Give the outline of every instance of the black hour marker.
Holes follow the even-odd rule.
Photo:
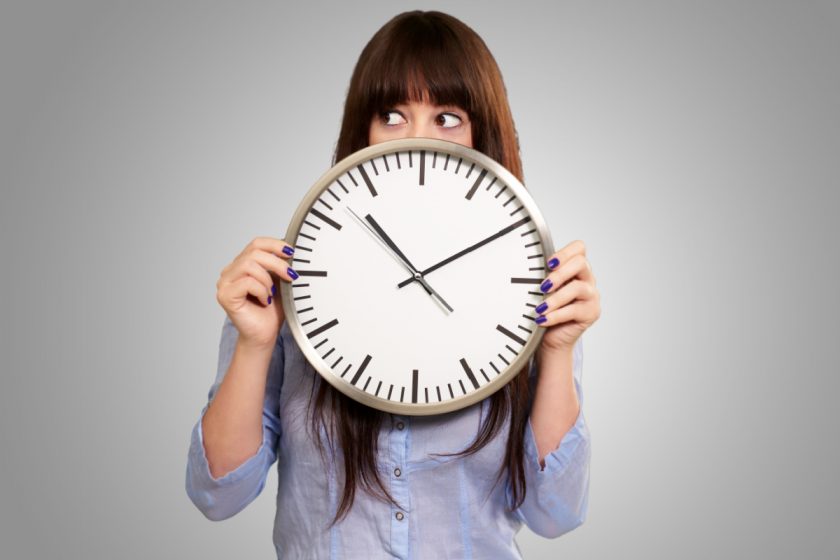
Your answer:
[[[409,167],[412,168],[413,168],[413,162],[412,153],[410,150],[408,153],[409,163]]]
[[[395,154],[395,156],[398,169],[401,169],[401,166],[399,154],[397,151]],[[389,397],[388,397],[390,400],[390,393],[389,391]]]
[[[504,185],[500,190],[494,197],[495,198],[497,198],[506,190],[507,186],[508,185]]]
[[[380,390],[382,385],[382,381],[380,380],[375,391],[374,396],[378,396]]]
[[[292,298],[296,301],[299,300],[307,299],[311,298],[311,295],[305,295],[301,296],[299,296]]]
[[[323,359],[326,359],[335,349],[333,346],[323,357]]]
[[[310,285],[307,283],[300,283],[296,284],[292,284],[292,286],[296,288],[299,287],[307,287]]]
[[[327,191],[336,201],[340,201],[339,197],[332,191],[328,188],[327,187]]]
[[[435,168],[436,164],[437,154],[437,152],[433,152],[432,168]]]
[[[470,168],[467,173],[465,178],[469,178],[469,177],[474,169],[476,164],[474,163],[473,162]]]
[[[357,168],[359,171],[363,179],[371,193],[372,196],[377,196],[377,192],[372,183],[367,173],[363,167],[360,164]],[[372,159],[371,162],[372,164]]]
[[[311,213],[317,217],[337,230],[341,230],[342,226],[318,210],[312,207]]]
[[[369,375],[363,387],[363,391],[366,391],[369,384],[372,378],[370,377]]]
[[[425,398],[425,402],[428,403],[429,401],[428,391],[428,387],[426,387],[424,388]]]
[[[318,318],[313,318],[309,320],[302,323],[301,322],[301,326],[306,326],[316,321],[317,319]]]
[[[325,277],[327,276],[327,271],[303,270],[297,270],[298,275],[302,277],[304,276]]]
[[[316,241],[316,238],[312,236],[301,232],[299,235],[304,238],[314,241]]]
[[[351,382],[354,386],[368,365],[371,359],[371,355],[366,355],[366,356],[352,380]]]
[[[308,252],[312,252],[312,249],[310,248],[299,245],[296,245],[295,248],[297,250],[303,250]]]
[[[465,388],[462,380],[460,378],[458,381],[464,395],[465,394],[467,393],[467,392]]]
[[[331,368],[335,368],[338,364],[339,363],[342,361],[343,357],[344,356],[340,356],[332,365]]]
[[[370,160],[370,162],[371,166],[374,171],[375,175],[378,176],[378,170],[376,166],[375,167],[375,162],[374,160]]]
[[[506,349],[507,349],[515,355],[518,355],[518,352],[508,345],[505,345]]]
[[[489,378],[483,369],[484,368],[480,368],[480,371],[484,378],[489,382],[490,380]]]
[[[334,319],[329,322],[322,325],[306,335],[310,339],[338,324],[338,319]]]
[[[315,308],[310,306],[304,309],[297,311],[298,314],[301,314],[312,310]]]
[[[532,330],[520,325],[517,325],[518,328],[524,331],[529,333],[533,333],[533,331]]]
[[[485,190],[487,191],[491,190],[490,189],[495,183],[497,179],[497,177],[494,177],[492,181],[488,184]],[[504,185],[500,192],[504,190],[507,187],[505,186]],[[498,197],[498,194],[495,196]]]
[[[538,245],[541,243],[538,241],[536,241],[525,245],[526,249],[527,248]]]
[[[450,394],[450,398],[453,399],[454,399],[454,393],[452,388],[451,383],[446,384],[448,385],[449,390]]]
[[[404,402],[404,400],[405,386],[402,386],[401,389],[400,398],[400,402]],[[409,153],[410,155],[410,152]],[[416,403],[416,400],[415,401]]]
[[[538,285],[542,283],[543,279],[539,278],[527,278],[511,277],[511,284],[534,284]]]
[[[487,174],[488,170],[484,168],[465,197],[466,199],[471,200],[479,185],[483,180]]]
[[[308,264],[312,262],[309,260],[295,257],[295,258],[290,259],[294,262],[300,263],[304,263]]]
[[[532,321],[535,321],[535,317],[530,316],[528,315],[522,314],[522,317],[528,319]]]
[[[526,340],[523,339],[500,324],[498,324],[496,328],[498,331],[504,334],[513,340],[522,345],[526,345]]]
[[[352,364],[348,364],[343,372],[342,372],[341,376],[343,379],[352,366]]]
[[[545,267],[533,267],[529,268],[529,271],[544,271],[545,269]]]
[[[448,164],[450,160],[450,154],[447,154],[445,163],[444,167],[444,171],[446,171],[448,167]]]
[[[460,362],[467,376],[475,388],[478,389],[479,385],[471,369],[464,358],[460,358]]]
[[[504,358],[502,354],[497,354],[498,357],[507,365],[509,365],[509,362]]]
[[[541,292],[532,291],[528,291],[528,294],[537,296],[542,297],[546,295]]]
[[[394,386],[395,385],[391,384],[388,392],[387,399],[387,400],[391,400],[391,397]]]
[[[313,347],[316,349],[318,348],[329,340],[330,339],[326,338],[320,342],[316,345]]]
[[[320,230],[321,228],[321,227],[313,223],[308,221],[309,220],[304,220],[304,224],[306,224],[316,229],[316,230]],[[296,247],[298,247],[297,245]]]
[[[418,379],[419,371],[415,369],[412,373],[412,390],[411,403],[417,403]]]
[[[386,172],[390,172],[390,169],[387,160],[387,155],[383,155],[382,157],[386,170]]]
[[[509,214],[511,216],[512,216],[523,209],[525,205],[521,205],[518,207]]]
[[[333,210],[333,207],[323,200],[324,199],[319,198],[318,197],[317,201],[320,202],[326,206],[329,210]]]
[[[345,192],[349,194],[349,190],[346,187],[338,178],[337,181],[337,182]]]
[[[543,257],[545,255],[541,254],[536,254],[534,255],[528,256],[527,259],[531,259]]]
[[[439,403],[441,400],[442,402],[442,397],[440,391],[440,387],[438,386],[436,386],[436,390]]]
[[[459,158],[459,160],[454,173],[457,174],[459,170],[463,160],[463,158]]]
[[[509,203],[513,201],[516,197],[515,195],[511,196],[503,205],[503,207],[507,206]]]
[[[419,185],[425,185],[425,151],[421,151],[420,156]]]
[[[500,372],[500,371],[491,360],[490,364],[491,366],[495,371],[498,375]]]
[[[530,234],[535,232],[536,230],[537,229],[532,229],[526,232],[521,234],[521,237],[523,237]]]

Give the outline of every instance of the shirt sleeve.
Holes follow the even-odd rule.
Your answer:
[[[583,396],[581,385],[583,350],[580,337],[573,350],[573,370],[574,382],[581,408],[575,423],[564,436],[556,449],[544,456],[545,468],[541,468],[530,416],[527,422],[524,441],[526,493],[525,500],[517,511],[520,518],[533,532],[547,538],[556,538],[576,528],[584,522],[588,508],[590,449],[590,437],[583,413]],[[534,388],[537,376],[536,365],[532,359],[530,380]]]
[[[227,315],[222,329],[216,378],[208,394],[208,401],[203,408],[192,431],[186,473],[186,492],[193,503],[209,520],[218,521],[229,518],[243,509],[259,495],[264,487],[268,471],[277,458],[277,446],[281,431],[279,416],[279,396],[283,378],[284,357],[282,339],[279,333],[272,355],[269,367],[263,411],[263,440],[257,452],[236,468],[219,478],[214,478],[210,472],[203,441],[202,420],[230,365],[238,337],[238,331]]]

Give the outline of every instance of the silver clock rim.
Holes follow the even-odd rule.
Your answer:
[[[355,152],[335,164],[312,185],[297,208],[289,224],[284,239],[290,242],[296,240],[304,220],[310,209],[326,188],[347,171],[364,162],[388,153],[421,150],[437,151],[473,161],[498,177],[513,191],[531,217],[539,235],[544,255],[551,255],[555,251],[549,230],[531,194],[513,174],[498,162],[477,150],[449,141],[427,138],[405,138],[378,143]],[[337,377],[310,343],[304,332],[295,309],[291,283],[282,281],[280,285],[281,301],[289,329],[307,360],[324,380],[350,398],[372,408],[397,415],[420,416],[441,414],[463,409],[490,396],[502,388],[527,364],[542,340],[544,329],[538,327],[512,363],[489,383],[475,391],[447,401],[434,403],[399,403],[377,397]]]

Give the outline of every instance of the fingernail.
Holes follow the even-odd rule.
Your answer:
[[[271,291],[272,295],[275,295],[276,293],[276,286],[274,285],[271,286]]]
[[[556,258],[552,258],[548,263],[548,267],[552,270],[559,266],[559,260]]]
[[[547,293],[551,288],[553,285],[551,281],[552,280],[547,279],[541,284],[540,289],[543,293]]]
[[[535,308],[535,310],[539,315],[543,313],[547,310],[547,306],[548,307],[546,302],[543,302]]]
[[[294,250],[292,247],[288,246],[284,246],[282,250],[282,252],[288,256],[289,256],[293,255],[294,251]]]
[[[545,322],[547,320],[545,316],[543,315],[539,315],[535,320],[535,321],[537,324],[541,324]]]
[[[272,296],[269,296],[267,300],[268,304],[270,305],[272,302]]]
[[[294,280],[298,279],[299,276],[297,272],[295,272],[290,266],[287,270],[288,275]]]

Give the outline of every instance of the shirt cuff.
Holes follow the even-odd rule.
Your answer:
[[[252,475],[255,471],[260,470],[264,462],[262,458],[271,444],[269,440],[269,430],[263,425],[263,437],[262,442],[256,453],[241,464],[235,469],[218,478],[214,478],[210,472],[208,459],[205,452],[202,422],[208,406],[204,406],[199,419],[193,430],[191,441],[190,454],[193,465],[191,472],[199,477],[198,485],[207,488],[216,488],[228,486]]]

